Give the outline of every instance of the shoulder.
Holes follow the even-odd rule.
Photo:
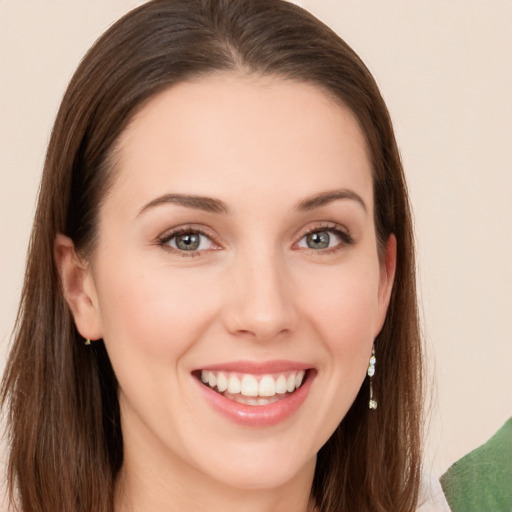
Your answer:
[[[453,464],[441,478],[442,487],[453,510],[466,512],[486,510],[501,511],[510,511],[512,504],[512,488],[510,484],[512,478],[512,417],[503,426],[491,439]]]

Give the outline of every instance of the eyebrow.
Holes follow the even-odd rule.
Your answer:
[[[157,206],[168,204],[173,204],[188,208],[202,210],[211,213],[226,214],[229,210],[226,204],[220,200],[202,196],[179,194],[166,194],[154,199],[141,208],[138,215],[140,215],[146,211]]]
[[[229,209],[223,201],[209,197],[183,194],[165,194],[154,199],[142,207],[137,216],[152,208],[162,205],[169,204],[173,204],[187,208],[203,210],[209,213],[224,214],[228,213]],[[356,201],[367,213],[367,208],[363,199],[355,192],[347,189],[343,189],[316,194],[301,201],[297,206],[297,210],[302,211],[309,211],[326,205],[337,200],[351,200]]]
[[[337,200],[352,200],[358,203],[366,213],[368,211],[367,207],[362,197],[352,190],[346,189],[338,190],[330,191],[316,194],[303,200],[298,204],[297,209],[300,211],[309,211],[323,206]]]

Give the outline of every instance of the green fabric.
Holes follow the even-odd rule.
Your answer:
[[[512,418],[510,418],[500,430],[486,443],[468,454],[451,466],[441,478],[441,484],[452,512],[512,512]]]

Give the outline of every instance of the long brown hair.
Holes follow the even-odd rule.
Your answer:
[[[388,111],[371,74],[350,47],[331,30],[301,8],[281,0],[155,0],[135,9],[110,28],[87,53],[70,83],[59,110],[48,149],[30,245],[25,280],[13,344],[2,385],[2,404],[8,408],[8,431],[11,449],[8,474],[12,500],[16,500],[24,512],[111,512],[113,508],[113,485],[124,458],[116,380],[102,341],[85,348],[64,299],[53,254],[53,243],[58,232],[70,236],[80,254],[87,255],[94,248],[98,210],[113,180],[112,161],[116,141],[138,108],[156,93],[179,82],[222,70],[275,76],[315,84],[353,110],[364,133],[372,160],[375,204],[375,223],[380,248],[392,233],[398,240],[397,269],[387,320],[375,343],[378,365],[373,385],[379,401],[378,411],[368,410],[369,382],[365,382],[349,412],[319,453],[312,491],[319,512],[406,511],[415,510],[420,475],[422,404],[422,361],[416,301],[414,252],[410,210],[402,167]]]

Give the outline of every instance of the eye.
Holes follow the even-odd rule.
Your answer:
[[[333,233],[325,230],[323,231],[317,231],[309,233],[302,238],[297,246],[316,250],[321,250],[330,248],[337,245],[340,241],[339,237],[338,237]]]
[[[168,234],[160,240],[161,245],[167,246],[175,250],[185,252],[197,252],[205,250],[212,249],[216,247],[212,240],[206,235],[198,231],[190,230],[182,230],[178,232],[173,232]]]
[[[300,248],[304,248],[318,251],[322,251],[340,248],[344,245],[353,243],[353,241],[349,234],[337,228],[324,228],[320,229],[316,228],[305,234],[299,241],[297,245]]]

